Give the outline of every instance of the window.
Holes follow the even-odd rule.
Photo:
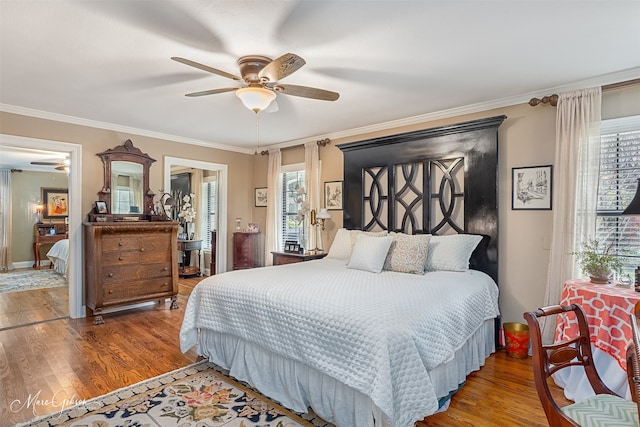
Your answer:
[[[282,220],[280,229],[283,243],[288,240],[292,240],[296,241],[302,245],[304,244],[304,230],[303,223],[297,220],[298,211],[302,206],[297,202],[298,198],[297,188],[304,188],[305,182],[305,177],[304,164],[295,164],[282,167]]]
[[[599,182],[596,228],[596,238],[607,245],[611,245],[611,250],[621,258],[622,264],[622,274],[633,277],[635,268],[640,265],[640,217],[620,215],[629,204],[634,197],[640,176],[640,115],[618,119],[606,120],[602,122],[601,141],[601,158]]]
[[[218,186],[217,171],[212,175],[203,178],[202,193],[201,200],[203,201],[202,206],[204,209],[205,214],[201,220],[204,233],[202,237],[203,243],[202,248],[210,250],[211,248],[211,231],[216,230],[217,228],[216,216],[217,210]]]

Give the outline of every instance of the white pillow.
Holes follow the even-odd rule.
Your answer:
[[[350,234],[351,242],[351,246],[352,250],[356,243],[358,236],[362,234],[373,237],[380,237],[387,236],[389,233],[385,230],[377,232],[370,232],[359,230],[349,230]]]
[[[363,233],[358,235],[357,239],[347,266],[348,268],[362,270],[377,273],[381,272],[391,244],[393,239],[390,236],[378,237],[371,236]]]
[[[456,235],[432,236],[430,240],[427,260],[425,270],[430,271],[446,270],[451,271],[468,271],[470,258],[473,251],[482,239],[482,236],[469,234],[454,234]]]
[[[350,235],[350,230],[339,228],[337,232],[330,248],[326,258],[348,261],[351,254],[352,248],[351,240]]]
[[[363,234],[376,237],[381,236],[386,236],[388,231],[376,232],[367,232],[359,230],[351,230],[340,228],[338,230],[330,248],[326,258],[348,261],[350,257],[358,235]]]
[[[393,232],[389,234],[393,240],[386,258],[383,269],[398,272],[417,274],[424,274],[426,262],[428,257],[428,252],[431,235],[427,234],[419,235],[411,235]]]

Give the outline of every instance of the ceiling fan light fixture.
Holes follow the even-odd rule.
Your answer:
[[[255,112],[256,114],[265,109],[268,108],[271,103],[276,97],[275,92],[261,87],[255,87],[240,88],[235,92],[237,96],[247,108]]]

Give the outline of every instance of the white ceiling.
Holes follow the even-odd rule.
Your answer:
[[[0,110],[211,146],[251,152],[257,144],[285,146],[326,137],[332,138],[439,117],[524,102],[533,96],[640,77],[640,1],[479,1],[372,1],[175,0],[88,1],[84,0],[0,0]],[[259,136],[255,114],[245,108],[232,92],[196,98],[185,98],[184,93],[237,85],[234,81],[172,61],[169,57],[180,56],[238,75],[237,57],[254,53],[274,58],[288,52],[299,54],[308,64],[281,82],[332,90],[342,95],[335,103],[277,94],[278,112],[259,114]]]

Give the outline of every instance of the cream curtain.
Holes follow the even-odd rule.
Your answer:
[[[9,269],[12,265],[10,241],[11,243],[11,171],[8,169],[0,169],[0,270]]]
[[[190,179],[191,192],[194,194],[195,200],[195,204],[192,199],[192,204],[196,214],[194,223],[194,230],[192,230],[195,234],[195,239],[204,239],[208,236],[203,236],[202,231],[205,230],[202,221],[206,219],[206,215],[205,210],[200,208],[202,206],[203,198],[202,187],[203,189],[203,173],[202,169],[192,169]]]
[[[553,212],[553,229],[551,243],[550,258],[544,302],[544,306],[559,304],[561,297],[562,288],[565,281],[577,277],[581,273],[572,254],[585,239],[595,236],[596,210],[600,155],[601,88],[597,87],[561,94],[558,101],[556,121],[556,145],[554,167]],[[552,342],[555,328],[555,319],[547,318],[543,326],[543,335],[546,342]]]
[[[309,202],[309,211],[314,210],[319,213],[320,203],[320,185],[319,148],[317,142],[313,141],[305,144],[305,185],[307,201]],[[308,230],[309,240],[308,245],[310,249],[319,247],[317,240],[317,235],[316,228],[307,221],[307,225],[311,228]]]
[[[281,153],[279,148],[269,150],[267,185],[267,212],[266,216],[265,249],[265,265],[272,265],[273,263],[271,251],[278,251],[282,246],[281,237],[279,230],[280,220],[282,216],[282,197],[281,190],[282,186],[281,171]]]

